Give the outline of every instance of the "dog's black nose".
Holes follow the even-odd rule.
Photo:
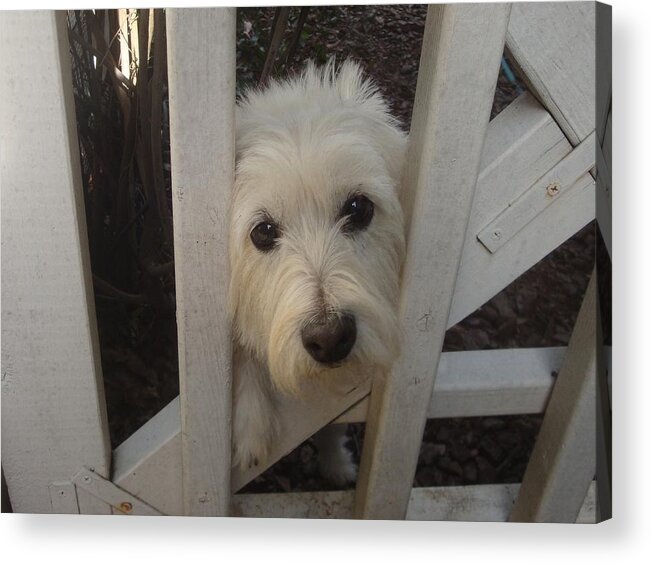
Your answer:
[[[316,361],[323,364],[332,364],[340,361],[348,356],[356,340],[356,321],[354,316],[346,313],[340,315],[330,314],[324,319],[319,319],[312,321],[303,328],[301,333],[303,346]]]

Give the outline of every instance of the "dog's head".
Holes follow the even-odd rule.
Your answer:
[[[365,376],[388,369],[398,353],[400,332],[396,313],[400,271],[405,247],[403,217],[397,194],[406,141],[374,87],[362,78],[359,66],[348,61],[336,72],[331,64],[320,70],[310,65],[300,77],[250,93],[239,103],[237,117],[237,168],[231,215],[231,307],[235,335],[244,349],[268,367],[273,383],[283,391],[296,391],[302,377],[340,380],[342,376]]]

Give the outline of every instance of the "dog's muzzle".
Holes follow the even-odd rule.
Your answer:
[[[355,317],[347,313],[342,314],[330,314],[323,318],[315,319],[303,327],[301,334],[303,346],[313,359],[322,364],[335,364],[343,360],[348,356],[356,341],[356,322]]]

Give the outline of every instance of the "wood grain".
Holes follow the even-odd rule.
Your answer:
[[[519,483],[488,485],[413,488],[411,493],[406,520],[432,521],[501,522],[506,521],[511,507],[520,487]],[[329,492],[253,494],[236,495],[234,502],[234,514],[239,516],[261,518],[352,518],[354,495],[352,491],[335,491]],[[576,523],[594,523],[596,511],[595,500],[595,483],[593,482],[588,490]]]
[[[179,356],[183,469],[184,513],[188,515],[227,515],[230,499],[232,366],[230,325],[227,308],[229,265],[227,252],[229,204],[234,175],[235,53],[235,9],[176,9],[167,11],[169,67],[171,157],[172,173],[176,289]]]
[[[543,104],[551,113],[573,146],[577,145],[595,129],[595,61],[596,27],[595,2],[515,2],[512,9],[507,36],[507,45],[528,83]]]
[[[570,343],[522,482],[522,486],[508,520],[519,522],[575,522],[587,490],[595,475],[596,465],[596,276],[593,271],[575,326]]]
[[[0,51],[6,76],[0,85],[0,175],[2,206],[2,463],[14,512],[47,513],[62,508],[51,504],[48,484],[67,481],[84,465],[92,466],[97,473],[107,478],[110,467],[110,449],[88,249],[65,14],[51,11],[19,12],[3,11],[0,15]],[[89,511],[107,512],[106,508],[81,494],[79,503]]]
[[[375,382],[372,391],[356,494],[355,517],[378,519],[401,519],[405,517],[423,431],[448,318],[465,234],[472,203],[503,48],[510,4],[458,5],[430,5],[426,23],[408,154],[402,188],[408,227],[408,251],[404,266],[400,311],[404,337],[401,355],[384,382]]]

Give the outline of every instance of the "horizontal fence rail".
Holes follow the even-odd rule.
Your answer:
[[[484,485],[412,488],[405,520],[436,521],[505,522],[520,489],[520,484]],[[247,517],[264,518],[352,518],[354,505],[354,491],[349,491],[252,494],[235,495],[232,515]],[[576,523],[596,523],[596,484],[592,482],[576,519]]]

